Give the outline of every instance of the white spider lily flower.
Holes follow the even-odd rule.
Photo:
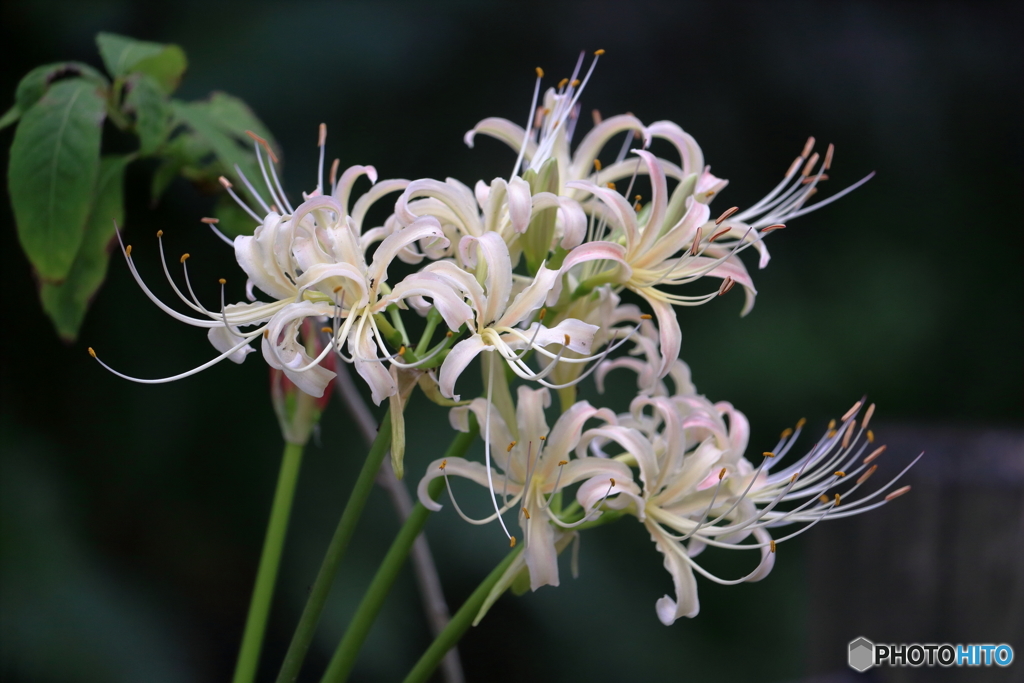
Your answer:
[[[595,408],[585,401],[577,403],[561,415],[550,430],[543,411],[551,402],[547,388],[535,389],[519,386],[515,424],[508,425],[484,399],[475,399],[467,406],[451,409],[450,416],[451,426],[461,431],[469,431],[469,413],[473,413],[485,431],[485,443],[492,455],[495,467],[460,458],[433,461],[418,486],[419,500],[429,509],[436,511],[443,507],[428,496],[428,486],[433,479],[444,476],[451,496],[452,488],[449,478],[455,476],[468,479],[488,489],[492,498],[502,505],[484,519],[474,519],[465,514],[452,496],[451,501],[459,515],[472,524],[485,524],[501,519],[503,514],[519,506],[518,516],[525,542],[525,563],[529,570],[531,589],[536,590],[544,585],[559,586],[559,575],[557,563],[559,530],[574,528],[601,515],[597,507],[626,486],[634,488],[629,467],[618,461],[593,457],[572,457],[586,422],[594,418],[612,423],[616,417],[610,410]],[[590,482],[604,492],[593,506],[584,509],[582,518],[573,522],[564,522],[558,494],[566,488],[582,481],[585,487]]]
[[[583,359],[566,362],[588,362],[593,337],[598,327],[573,319],[567,319],[550,328],[537,321],[525,329],[517,327],[529,322],[548,297],[558,298],[559,272],[542,266],[529,285],[512,299],[513,281],[512,266],[508,248],[497,233],[487,233],[479,237],[464,236],[458,246],[462,261],[479,273],[483,273],[483,284],[473,275],[451,261],[441,261],[430,264],[422,271],[422,277],[434,278],[461,292],[472,308],[472,318],[467,325],[472,335],[454,345],[441,366],[438,378],[439,389],[444,397],[459,400],[454,388],[457,379],[475,357],[485,351],[497,353],[519,377],[550,386],[543,380],[551,370],[537,372],[530,368],[523,359],[526,350],[531,349],[557,359],[563,355],[547,351],[546,346],[557,345],[580,354]]]
[[[554,211],[554,224],[550,243],[545,245],[545,252],[558,246],[569,250],[582,242],[586,234],[587,218],[579,204],[569,198],[544,191],[534,191],[526,180],[516,176],[507,181],[497,177],[489,184],[479,181],[473,191],[455,179],[449,178],[444,182],[429,179],[413,180],[396,202],[395,217],[400,224],[407,225],[424,216],[432,216],[439,221],[453,245],[457,245],[463,236],[480,237],[487,233],[495,233],[501,236],[509,248],[513,264],[518,263],[522,250],[521,237],[537,216],[549,211]],[[410,263],[419,263],[425,256],[434,260],[449,257],[460,258],[455,249],[444,250],[437,245],[424,244],[420,250],[410,245],[399,257]]]
[[[792,449],[805,423],[802,419],[795,429],[784,430],[774,450],[764,452],[757,467],[743,456],[749,434],[746,418],[727,403],[710,404],[704,397],[692,396],[636,398],[629,416],[620,416],[618,424],[591,431],[577,448],[591,447],[602,452],[614,441],[625,453],[615,457],[638,467],[642,493],[637,497],[626,489],[619,502],[632,496],[634,504],[629,508],[647,528],[674,582],[675,598],[666,595],[656,602],[657,615],[666,626],[682,616],[693,617],[700,611],[694,572],[723,585],[762,580],[773,568],[777,544],[801,534],[824,519],[840,518],[872,510],[909,491],[909,486],[891,490],[916,459],[881,488],[855,499],[853,495],[878,468],[873,463],[884,451],[884,446],[867,453],[875,437],[867,427],[874,407],[869,408],[861,425],[856,422],[863,403],[857,402],[837,425],[834,420],[823,437],[806,455],[775,473],[770,470]],[[735,579],[721,579],[698,564],[694,558],[707,547],[759,551],[760,562],[748,575]],[[799,523],[802,527],[773,539],[769,529]],[[578,497],[582,505],[593,504],[593,491]]]
[[[275,160],[266,141],[253,134],[258,160],[271,201],[267,203],[243,175],[243,182],[266,212],[263,219],[240,199],[227,179],[221,178],[222,185],[258,223],[253,235],[228,239],[215,228],[216,219],[204,219],[221,239],[233,247],[239,264],[249,277],[247,291],[251,299],[254,286],[276,300],[225,305],[223,291],[219,310],[208,309],[199,302],[188,279],[187,254],[181,257],[189,297],[185,296],[172,279],[160,246],[165,276],[183,303],[200,317],[182,314],[163,303],[144,283],[131,257],[131,245],[123,248],[131,272],[146,295],[173,318],[194,326],[208,328],[210,341],[222,355],[186,373],[156,380],[140,380],[113,371],[124,378],[145,383],[162,383],[189,376],[227,358],[240,362],[251,349],[250,342],[262,336],[262,353],[270,366],[283,371],[290,381],[310,395],[319,397],[335,374],[320,364],[326,355],[348,344],[350,360],[369,385],[376,403],[397,392],[395,382],[382,362],[403,365],[387,351],[373,316],[409,297],[430,298],[448,325],[457,329],[472,316],[469,308],[457,293],[441,280],[414,276],[388,290],[387,270],[397,253],[416,241],[446,241],[435,219],[427,217],[399,230],[395,225],[363,231],[362,224],[369,207],[384,195],[403,189],[408,183],[403,180],[377,181],[373,166],[353,166],[336,179],[337,161],[331,169],[331,194],[323,194],[323,160],[326,131],[322,125],[320,137],[321,153],[317,187],[294,209],[280,186],[273,163],[264,164],[261,147]],[[309,356],[298,332],[306,318],[332,319],[331,342],[316,359]],[[375,185],[350,208],[349,203],[355,181],[364,174]],[[381,241],[367,264],[366,252],[376,241]]]

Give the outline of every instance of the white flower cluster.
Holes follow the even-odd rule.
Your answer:
[[[749,209],[730,208],[714,217],[709,206],[728,182],[712,175],[695,140],[669,120],[646,124],[629,114],[603,119],[594,111],[594,127],[572,148],[582,92],[603,50],[597,52],[582,79],[583,55],[572,76],[542,93],[540,68],[526,128],[504,119],[486,118],[465,135],[468,146],[482,133],[505,142],[518,154],[511,176],[468,186],[456,180],[378,180],[373,166],[354,166],[339,174],[336,160],[324,185],[325,128],[321,126],[318,186],[294,207],[282,189],[268,143],[253,135],[267,196],[241,177],[260,207],[243,206],[259,224],[252,235],[228,240],[248,278],[249,301],[208,309],[195,297],[185,269],[187,297],[164,271],[190,315],[181,313],[159,300],[143,282],[126,247],[128,265],[146,295],[177,320],[206,329],[220,356],[192,371],[152,382],[177,380],[227,358],[239,363],[259,340],[264,358],[304,392],[320,397],[335,375],[323,362],[331,353],[350,363],[368,385],[375,404],[388,399],[395,420],[415,386],[441,405],[450,405],[452,427],[468,432],[472,415],[484,433],[485,462],[454,458],[433,463],[419,485],[420,500],[431,509],[441,509],[426,491],[435,477],[463,476],[487,488],[494,512],[482,520],[459,514],[476,524],[498,521],[514,545],[503,516],[515,510],[527,546],[501,588],[525,569],[532,589],[559,583],[557,556],[584,528],[624,514],[635,516],[649,531],[675,583],[675,597],[657,601],[657,614],[666,625],[699,610],[693,571],[722,583],[759,580],[772,568],[776,544],[823,520],[870,510],[905,491],[887,486],[850,503],[849,498],[875,470],[869,409],[858,426],[859,402],[803,458],[774,472],[802,430],[787,430],[774,450],[747,460],[747,420],[728,403],[712,403],[696,393],[681,359],[676,307],[705,304],[740,284],[751,309],[756,289],[738,253],[753,248],[763,268],[770,259],[763,239],[787,221],[837,199],[865,181],[809,206],[833,159],[832,147],[820,158],[811,139],[775,189]],[[575,385],[593,373],[600,389],[608,372],[619,367],[636,372],[638,391],[625,415],[576,400]],[[693,559],[707,546],[760,551],[760,562],[751,573],[734,581],[716,578]],[[476,357],[481,356],[486,396],[460,403],[459,377]],[[391,215],[378,227],[365,227],[369,207],[398,192]],[[552,388],[558,393],[562,414],[550,429],[546,422]],[[388,277],[396,258],[413,271],[397,282]],[[353,203],[353,184],[364,175],[373,186]],[[417,317],[424,331],[418,342],[410,339],[405,323]],[[772,539],[770,528],[802,522],[800,530]],[[669,159],[650,151],[655,139],[675,150]],[[314,319],[318,339],[303,338],[303,324]],[[635,182],[644,175],[649,197],[634,194]],[[513,402],[509,380],[522,379]],[[393,447],[401,458],[401,428]],[[638,303],[621,302],[627,289]],[[256,288],[270,300],[256,300]]]

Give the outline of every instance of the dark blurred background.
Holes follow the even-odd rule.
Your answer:
[[[781,547],[775,571],[763,582],[726,588],[700,581],[701,615],[666,628],[655,619],[654,603],[672,584],[643,528],[628,520],[583,536],[580,578],[519,598],[506,596],[460,646],[468,680],[859,680],[846,667],[845,643],[860,634],[880,642],[1009,642],[1024,658],[1024,459],[1022,381],[1022,16],[1021,3],[782,2],[574,3],[159,3],[6,1],[0,10],[0,109],[6,109],[20,77],[35,65],[72,58],[101,66],[93,41],[98,30],[182,45],[191,64],[178,96],[191,100],[221,89],[243,98],[270,127],[284,151],[284,181],[293,197],[315,183],[317,123],[329,124],[328,153],[347,165],[374,164],[383,177],[456,177],[467,183],[509,173],[515,154],[488,139],[467,150],[461,135],[486,115],[525,119],[536,65],[556,79],[570,72],[579,50],[608,50],[584,96],[584,111],[633,112],[646,122],[671,118],[696,137],[715,173],[732,181],[715,207],[748,206],[774,186],[809,134],[837,146],[832,192],[876,170],[867,187],[773,236],[771,266],[754,275],[760,293],[753,313],[740,320],[740,295],[681,313],[683,352],[701,393],[736,404],[753,422],[752,452],[772,447],[779,431],[805,415],[815,434],[865,393],[878,404],[876,433],[894,441],[886,473],[922,449],[932,449],[911,477],[919,489],[876,514],[827,525]],[[75,345],[63,346],[40,309],[32,274],[16,240],[7,194],[3,193],[0,263],[3,289],[0,669],[4,681],[225,681],[231,675],[279,462],[280,438],[268,397],[266,365],[258,355],[167,386],[142,386],[120,381],[91,362],[84,348],[92,344],[121,371],[142,376],[172,375],[211,357],[204,333],[173,322],[147,301],[117,258]],[[336,402],[325,415],[320,444],[307,449],[259,680],[272,681],[364,451],[350,420]],[[179,180],[157,208],[147,203],[151,167],[139,162],[128,171],[126,229],[141,270],[159,280],[153,232],[162,228],[171,253],[188,251],[201,298],[216,300],[215,278],[228,277],[230,299],[241,299],[243,281],[228,251],[198,223],[215,201]],[[398,523],[381,491],[375,492],[338,580],[302,680],[316,681]],[[398,680],[430,642],[410,572],[405,572],[372,633],[353,679]],[[506,550],[496,529],[469,527],[447,508],[426,527],[449,600],[457,606]],[[448,440],[445,412],[418,397],[410,408],[409,485]],[[867,680],[1019,679],[1024,661],[1010,671],[877,671]],[[732,577],[746,572],[749,562],[708,551],[707,567]],[[0,132],[5,158],[12,132]]]

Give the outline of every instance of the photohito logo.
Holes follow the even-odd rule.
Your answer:
[[[957,666],[995,666],[1006,667],[1012,663],[1014,656],[1013,648],[1006,644],[906,644],[876,644],[863,637],[858,637],[848,644],[848,665],[860,673],[874,666],[940,666],[944,667]]]

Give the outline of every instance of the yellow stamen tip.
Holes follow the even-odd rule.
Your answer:
[[[512,451],[511,450],[517,445],[517,441],[514,441],[510,442],[506,450],[507,453]]]
[[[560,467],[564,466],[568,464],[568,461],[564,460],[560,460],[562,461],[559,461],[558,466]]]
[[[127,245],[125,249],[125,253],[127,257],[131,257],[132,247],[131,245]]]
[[[337,286],[333,289],[333,293],[337,293],[343,289],[343,286],[339,285],[340,286]]]
[[[539,440],[544,441],[546,441],[547,436],[538,436]]]
[[[839,506],[841,501],[841,497],[840,494],[836,493],[834,497],[835,502],[835,506]]]
[[[564,334],[564,346],[569,346],[571,343],[571,339],[570,335],[566,334],[565,336]]]
[[[557,88],[560,89],[564,87],[569,81],[569,79],[568,78],[564,78],[559,81]]]
[[[180,263],[184,264],[187,259],[190,258],[190,254],[186,253],[185,253],[181,256],[180,261]]]
[[[224,285],[226,284],[226,280],[225,278],[221,278],[217,281],[219,281],[219,284]]]
[[[163,232],[162,230],[158,230],[156,234],[158,238],[162,238]]]
[[[439,467],[439,469],[444,470],[446,467],[447,461],[445,458],[441,463]]]
[[[834,472],[834,475],[838,477],[845,477],[846,473],[843,471],[839,470]]]
[[[596,56],[601,56],[605,54],[605,50],[603,49],[599,49],[594,52],[595,57]]]
[[[824,494],[819,495],[819,500],[822,504],[826,504],[829,502],[829,498]]]
[[[787,428],[781,433],[780,437],[781,439],[785,439],[792,435],[793,433],[793,429],[791,428]]]
[[[405,345],[401,345],[398,350],[398,355],[400,356],[404,355],[406,351],[406,347]]]
[[[574,79],[570,84],[573,88],[577,87],[580,85],[581,81],[577,79]]]
[[[523,509],[522,507],[522,512],[526,519],[528,520],[530,519],[530,515],[527,509],[524,507]]]
[[[324,333],[333,333],[333,328],[325,326],[321,328],[321,332]]]
[[[516,540],[515,536],[511,536],[510,539],[509,546],[510,548],[514,548],[516,544]]]
[[[654,317],[650,314],[641,314],[640,317],[641,320],[650,320]]]
[[[724,479],[724,477],[728,469],[723,467],[720,471],[718,477],[719,481],[720,480]]]
[[[776,457],[775,453],[766,451],[767,452],[763,452],[763,456],[765,457],[769,457],[773,458]]]
[[[542,68],[538,66],[535,70],[536,74],[538,78],[543,78],[544,76],[544,72]]]
[[[796,427],[796,429],[800,429],[805,425],[807,421],[806,418],[802,418],[797,422]]]
[[[599,159],[594,159],[594,166],[596,171],[601,171],[602,169],[602,164]]]
[[[88,352],[91,357],[95,358],[97,357],[96,353],[92,347],[88,347]]]
[[[770,540],[769,546],[770,548],[770,552],[775,554],[777,547],[775,540]]]
[[[873,431],[869,429],[866,433],[868,442],[870,443],[874,443],[875,437]]]
[[[606,182],[606,187],[610,189],[615,190],[616,188],[616,186],[614,182],[608,182],[607,184]]]
[[[543,320],[546,315],[546,308],[542,308],[538,316],[538,321],[543,321]]]

